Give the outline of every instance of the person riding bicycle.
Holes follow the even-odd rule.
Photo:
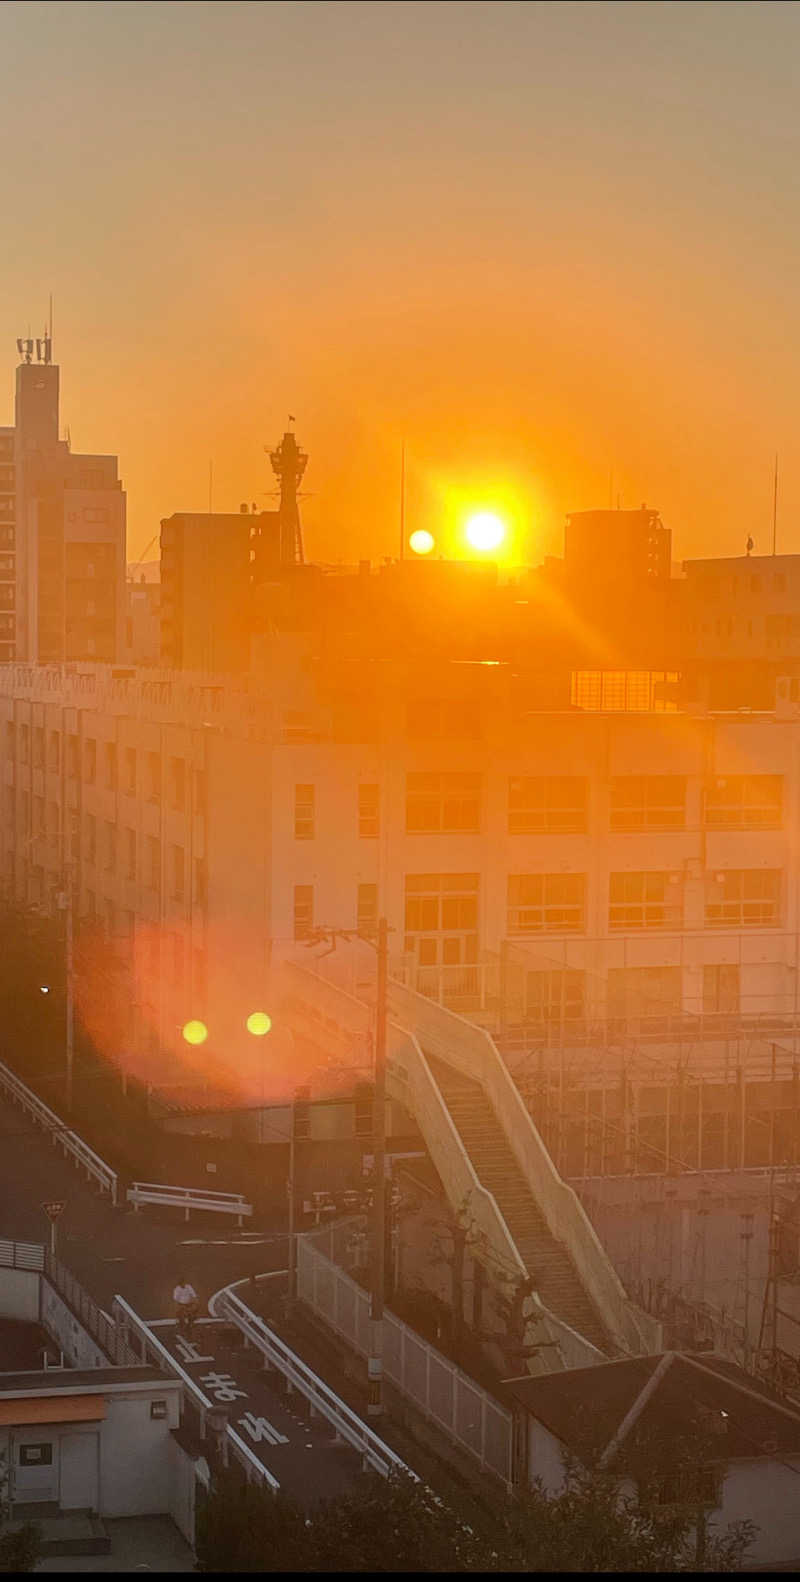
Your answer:
[[[186,1336],[190,1336],[193,1324],[197,1316],[199,1308],[199,1300],[196,1292],[185,1276],[181,1276],[173,1292],[176,1312],[177,1331],[185,1330]]]

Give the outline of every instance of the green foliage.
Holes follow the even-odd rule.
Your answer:
[[[540,1482],[510,1505],[499,1496],[495,1516],[479,1531],[427,1487],[405,1475],[365,1477],[343,1497],[317,1505],[308,1518],[289,1500],[240,1483],[230,1472],[218,1481],[199,1520],[197,1549],[200,1571],[398,1572],[643,1572],[738,1571],[756,1531],[752,1523],[742,1521],[718,1533],[707,1500],[709,1474],[720,1475],[719,1459],[709,1468],[709,1446],[700,1436],[681,1445],[632,1440],[628,1464],[606,1470],[585,1460],[567,1459],[562,1491],[549,1496]],[[664,1503],[665,1477],[679,1484],[684,1494],[680,1503]]]
[[[3,1531],[3,1526],[8,1518],[8,1506],[5,1493],[8,1479],[4,1458],[0,1456],[0,1573],[20,1574],[33,1571],[43,1553],[40,1529],[37,1525],[28,1522],[16,1532]]]

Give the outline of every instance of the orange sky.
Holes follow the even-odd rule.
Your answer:
[[[310,459],[304,510],[308,553],[328,560],[396,553],[400,436],[408,446],[408,527],[428,526],[449,549],[456,505],[509,508],[520,559],[559,549],[564,512],[609,503],[609,476],[624,505],[655,504],[672,530],[676,556],[741,552],[750,531],[760,552],[770,549],[773,454],[781,452],[779,548],[800,551],[800,469],[793,452],[798,419],[798,224],[800,8],[794,4],[330,4],[70,3],[9,3],[0,10],[1,195],[6,245],[0,253],[0,341],[7,367],[0,421],[10,421],[16,336],[43,321],[52,288],[65,420],[76,448],[118,451],[129,500],[129,554],[136,559],[170,511],[207,508],[210,457],[216,509],[267,503],[272,482],[262,445],[278,440],[290,410]]]

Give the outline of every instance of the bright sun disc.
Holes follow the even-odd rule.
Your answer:
[[[481,551],[486,551],[494,549],[499,546],[505,537],[506,531],[505,525],[497,515],[491,512],[483,511],[471,516],[466,525],[466,535],[469,542],[474,549]]]
[[[426,530],[422,529],[417,529],[411,535],[409,541],[410,547],[415,554],[422,555],[427,555],[433,550],[435,541],[432,534]]]
[[[206,1041],[208,1034],[208,1029],[203,1021],[195,1019],[191,1019],[183,1026],[182,1035],[185,1041],[191,1045],[199,1045]]]
[[[268,1014],[262,1011],[254,1011],[247,1017],[246,1024],[248,1032],[254,1036],[265,1036],[270,1030],[272,1025],[271,1020]]]

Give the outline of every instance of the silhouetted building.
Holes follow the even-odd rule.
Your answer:
[[[15,426],[0,430],[0,661],[15,658],[37,661],[116,660],[122,648],[125,594],[125,551],[126,505],[115,456],[73,454],[67,441],[59,439],[59,367],[51,363],[48,337],[18,342],[22,360],[16,371]]]
[[[250,599],[250,548],[252,517],[244,508],[238,513],[177,513],[161,522],[161,664],[167,668],[239,673],[248,667],[251,620]]]

